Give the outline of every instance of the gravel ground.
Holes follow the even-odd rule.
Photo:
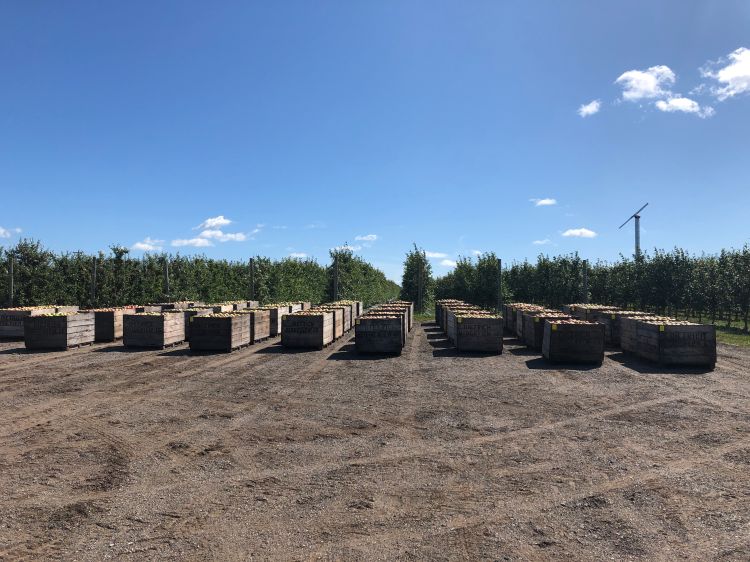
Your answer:
[[[191,355],[185,346],[163,351],[127,351],[117,343],[46,354],[26,353],[21,342],[0,342],[0,559],[86,560],[129,559],[231,560],[266,559],[565,559],[750,560],[750,352],[722,345],[716,371],[662,369],[610,352],[601,368],[552,366],[508,338],[503,356],[458,356],[433,324],[416,326],[401,357],[357,357],[351,334],[321,352],[287,352],[275,340],[227,355]]]

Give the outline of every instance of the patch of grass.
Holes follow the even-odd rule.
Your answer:
[[[434,314],[422,313],[423,314],[417,313],[415,313],[414,317],[414,321],[417,322],[434,322],[435,320]]]
[[[716,323],[716,333],[717,341],[721,343],[743,347],[750,347],[750,333],[743,332],[744,323],[740,321],[733,321],[728,328],[725,320],[718,320]],[[687,318],[690,321],[700,323],[697,317]],[[710,323],[710,319],[706,320],[704,317],[703,323]]]
[[[744,332],[739,328],[732,327],[727,329],[725,326],[717,326],[716,331],[717,341],[726,344],[750,348],[750,334]]]

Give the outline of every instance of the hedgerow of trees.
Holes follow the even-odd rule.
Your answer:
[[[645,310],[675,316],[683,316],[714,323],[722,322],[728,325],[739,320],[747,332],[750,313],[750,245],[739,249],[723,250],[717,255],[692,255],[679,248],[669,251],[658,250],[635,259],[622,257],[615,263],[600,261],[588,265],[576,254],[551,257],[540,255],[535,263],[528,262],[514,263],[504,269],[502,274],[503,300],[535,303],[557,308],[564,304],[585,301],[615,305],[623,308]],[[452,272],[435,280],[434,298],[459,298],[482,306],[493,307],[497,297],[497,267],[495,254],[483,254],[476,261],[461,257]],[[584,295],[584,272],[587,268],[588,295]]]
[[[57,254],[44,248],[39,241],[22,240],[14,246],[0,249],[0,303],[10,303],[10,265],[12,259],[14,284],[13,305],[18,306],[52,304],[66,304],[84,306],[113,306],[173,300],[197,300],[205,302],[216,302],[254,298],[264,303],[278,301],[303,300],[315,303],[333,300],[333,277],[338,274],[338,298],[362,300],[368,305],[396,298],[399,293],[398,285],[387,279],[383,273],[347,249],[331,251],[331,259],[339,265],[322,266],[312,259],[286,259],[274,260],[260,256],[254,257],[252,294],[249,262],[210,259],[204,256],[188,256],[164,254],[146,254],[142,257],[132,257],[127,248],[112,246],[109,253],[101,252],[95,256],[79,252]],[[92,293],[94,258],[96,258],[96,293]],[[165,276],[165,262],[167,266],[169,292]]]

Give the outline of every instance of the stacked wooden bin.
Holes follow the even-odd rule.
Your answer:
[[[413,303],[406,301],[395,301],[370,308],[355,321],[355,347],[358,353],[401,354],[409,333],[413,326]]]
[[[309,302],[283,303],[292,306],[289,312],[281,315],[281,339],[283,347],[306,349],[321,349],[342,337],[351,330],[353,324],[363,307],[361,301],[337,301],[311,307]]]
[[[620,349],[624,352],[661,365],[666,365],[714,368],[716,361],[716,335],[714,326],[677,320],[671,317],[655,315],[647,312],[623,310],[612,306],[586,303],[566,305],[562,308],[573,316],[603,326],[606,345]]]
[[[84,313],[72,312],[51,312],[27,317],[24,321],[24,339],[26,348],[33,350],[54,349],[61,350],[94,343],[95,337],[95,320],[94,313],[88,312]]]
[[[499,314],[459,300],[450,299],[438,301],[436,305],[436,319],[440,318],[438,323],[446,334],[449,342],[453,343],[458,351],[488,353],[503,353],[503,334],[504,322],[503,317]]]

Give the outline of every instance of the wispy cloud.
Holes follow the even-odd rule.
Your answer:
[[[326,228],[326,224],[322,222],[318,221],[316,221],[316,222],[305,225],[305,229],[321,229]]]
[[[471,253],[475,256],[479,256],[483,254],[484,253],[480,250],[475,250],[477,249],[471,251]]]
[[[582,104],[578,109],[578,115],[583,118],[588,117],[595,114],[599,112],[601,107],[601,101],[597,99],[592,101],[587,104]]]
[[[247,235],[241,232],[237,233],[225,233],[222,231],[217,229],[215,230],[204,230],[199,234],[199,238],[213,239],[217,240],[221,242],[234,241],[243,241],[247,240]],[[258,229],[255,230],[259,231]]]
[[[171,245],[174,247],[210,247],[214,246],[213,242],[207,238],[199,237],[187,239],[176,239],[171,241]]]
[[[551,240],[549,239],[542,239],[540,240],[534,240],[532,243],[532,244],[537,245],[547,245],[551,243]]]
[[[457,262],[453,260],[449,259],[443,259],[440,263],[441,266],[448,267],[455,267],[457,264]]]
[[[448,254],[441,252],[425,251],[425,254],[427,258],[436,259],[443,258],[447,258]]]
[[[233,222],[229,219],[226,218],[222,215],[214,217],[210,217],[194,228],[194,230],[207,229],[214,229],[226,226]]]
[[[150,237],[146,237],[144,240],[134,243],[131,247],[132,250],[148,252],[155,251],[161,251],[163,248],[164,240],[154,239]]]
[[[307,254],[303,252],[293,252],[289,254],[289,257],[294,258],[302,259],[307,257]]]
[[[710,92],[720,101],[750,92],[750,48],[740,47],[725,57],[716,61],[708,62],[701,70],[702,77],[714,79],[719,84],[710,88]]]
[[[668,96],[670,92],[670,87],[676,82],[676,75],[667,65],[657,65],[644,70],[630,70],[623,73],[614,81],[623,88],[622,96],[622,100],[635,102],[645,99],[654,99]]]
[[[19,234],[23,231],[19,228],[7,229],[0,226],[0,238],[10,238],[15,232],[15,234]]]
[[[275,225],[271,227],[271,228],[275,230],[286,230],[288,227],[285,225]]]
[[[562,236],[567,237],[590,238],[594,238],[597,236],[596,232],[586,228],[578,228],[574,229],[569,229],[562,233]]]
[[[691,113],[703,118],[711,117],[715,114],[715,110],[709,106],[702,107],[699,103],[691,99],[683,97],[674,97],[664,100],[658,100],[655,104],[656,108],[663,112],[678,112]]]
[[[534,203],[536,207],[543,206],[553,206],[557,204],[557,200],[553,198],[533,198],[529,200],[529,201]]]
[[[376,234],[368,234],[366,235],[359,235],[355,237],[356,242],[357,241],[366,241],[370,242],[375,241],[379,238]]]

